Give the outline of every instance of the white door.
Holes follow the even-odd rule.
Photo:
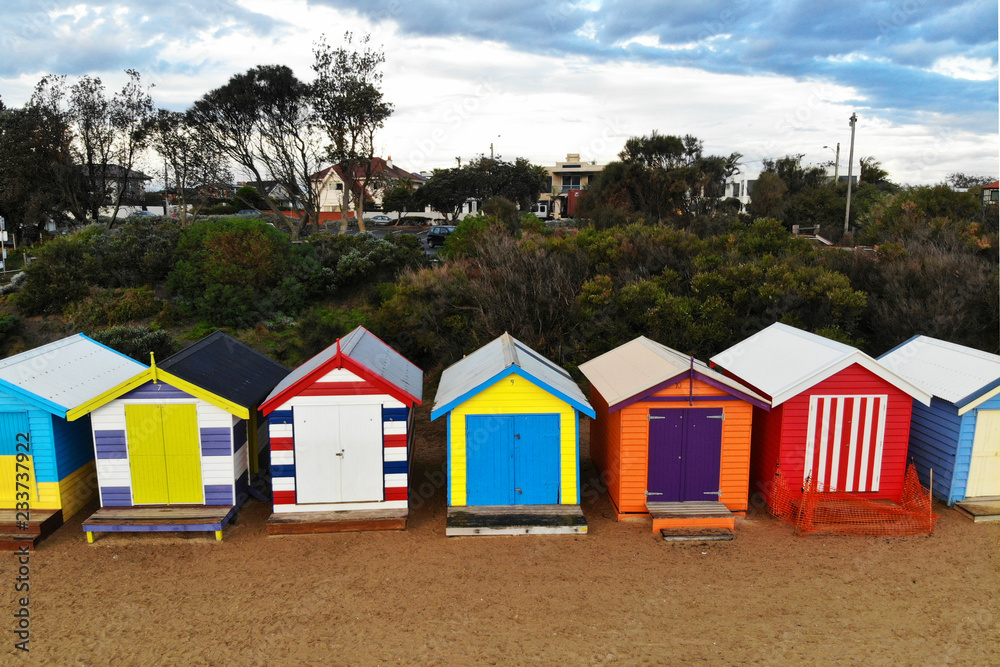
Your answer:
[[[355,406],[294,406],[293,413],[296,478],[296,500],[299,504],[375,501],[383,500],[383,472],[381,407],[377,405]]]
[[[1000,410],[982,410],[978,412],[968,481],[966,491],[966,498],[1000,496]]]
[[[825,396],[813,395],[810,400],[803,481],[814,476],[819,491],[875,492],[879,490],[888,395]]]

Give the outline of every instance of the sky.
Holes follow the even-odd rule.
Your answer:
[[[125,68],[135,68],[149,84],[157,106],[181,111],[234,75],[263,64],[288,64],[303,81],[311,79],[312,45],[323,36],[337,46],[346,31],[367,34],[386,52],[383,92],[395,110],[377,140],[381,154],[411,172],[451,166],[492,151],[506,159],[523,157],[550,166],[572,152],[601,165],[615,158],[627,138],[652,133],[698,136],[708,154],[741,153],[744,176],[753,177],[764,159],[802,153],[805,165],[833,161],[839,142],[841,173],[846,173],[851,135],[848,118],[857,113],[854,170],[860,157],[874,156],[899,184],[941,183],[951,173],[1000,176],[998,89],[998,3],[994,0],[843,0],[839,2],[792,0],[425,0],[413,3],[402,0],[109,0],[101,2],[62,0],[4,0],[4,17],[0,25],[0,97],[7,106],[25,104],[38,80],[47,73],[99,76],[111,91],[122,86]]]

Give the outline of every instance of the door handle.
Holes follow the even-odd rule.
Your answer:
[[[515,434],[514,438],[520,440],[520,434]]]
[[[343,457],[344,455],[344,450],[340,450],[342,451],[336,453],[335,455],[339,457]]]
[[[517,494],[522,494],[522,489],[518,488],[514,489],[519,493]]]

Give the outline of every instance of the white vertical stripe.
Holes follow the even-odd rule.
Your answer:
[[[872,487],[870,491],[878,491],[880,486],[880,478],[887,411],[888,395],[877,396],[880,405],[878,426],[873,465]]]
[[[849,453],[847,469],[848,478],[845,487],[846,492],[853,492],[857,458],[858,432],[861,402],[865,399],[861,397],[853,397],[852,423],[849,446]]]
[[[830,421],[831,403],[835,400],[831,397],[824,397],[821,401],[824,406],[819,445],[819,463],[816,475],[819,490],[825,490],[825,484],[828,472],[826,468],[826,461],[828,449],[830,426]]]
[[[863,436],[862,449],[859,471],[859,480],[858,491],[869,491],[867,480],[870,451],[870,443],[873,424],[873,402],[871,397],[865,397],[865,428]]]
[[[836,414],[835,421],[834,438],[831,444],[832,452],[832,457],[828,489],[833,490],[838,489],[839,470],[843,432],[844,405],[846,401],[846,397],[839,397],[832,399],[836,404]]]
[[[808,419],[808,427],[804,460],[803,483],[809,478],[812,472],[815,444],[816,420],[817,404],[819,400],[817,396],[810,396],[810,405]]]

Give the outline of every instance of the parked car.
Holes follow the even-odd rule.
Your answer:
[[[376,225],[387,225],[392,223],[392,219],[386,215],[377,215],[367,218],[366,221]]]
[[[434,226],[429,231],[427,237],[427,243],[428,247],[433,248],[439,246],[443,246],[447,237],[455,231],[456,226]]]
[[[245,209],[243,210],[239,210],[236,215],[240,217],[261,217],[261,212],[253,209]]]
[[[128,215],[129,218],[146,217],[156,217],[156,214],[149,211],[142,210],[134,211]]]

